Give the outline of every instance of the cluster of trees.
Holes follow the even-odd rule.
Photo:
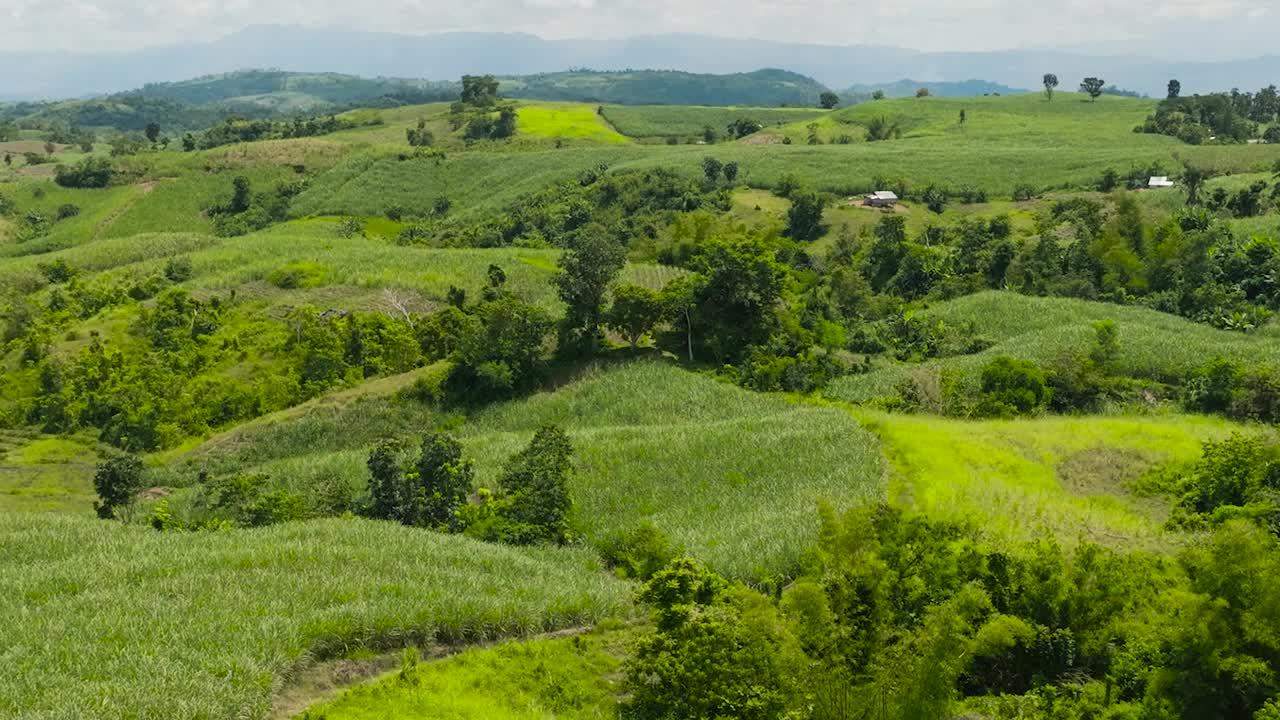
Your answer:
[[[1180,84],[1176,80],[1170,82],[1168,96],[1136,131],[1140,132],[1170,135],[1190,144],[1201,144],[1209,141],[1242,143],[1260,136],[1270,142],[1280,142],[1280,95],[1274,85],[1264,88],[1255,94],[1233,90],[1229,93],[1216,93],[1205,95],[1182,96]]]
[[[314,117],[295,116],[290,120],[253,119],[239,116],[229,117],[199,133],[185,133],[182,138],[182,149],[188,152],[200,149],[209,149],[234,143],[319,136],[354,128],[380,125],[384,122],[378,113],[364,113],[339,116],[334,115]],[[154,124],[154,134],[148,126],[147,138],[154,143],[159,134],[160,125]]]
[[[381,442],[371,453],[367,462],[370,474],[369,500],[362,512],[370,517],[397,521],[409,526],[430,528],[441,532],[464,533],[484,540],[521,545],[546,542],[563,543],[569,539],[569,515],[573,505],[567,487],[572,470],[572,446],[566,434],[553,424],[540,427],[528,446],[508,460],[498,481],[497,491],[474,487],[474,461],[463,456],[461,442],[447,433],[427,434],[416,457],[407,452],[402,442],[392,440]],[[473,491],[477,502],[471,502]]]
[[[515,133],[517,125],[517,112],[511,104],[500,104],[498,80],[491,75],[479,76],[466,75],[462,79],[462,87],[459,100],[451,106],[450,124],[453,129],[464,128],[464,138],[469,141],[489,139],[497,140],[512,137]]]
[[[305,179],[284,181],[267,191],[254,193],[250,179],[244,176],[237,176],[232,179],[231,195],[226,202],[206,208],[206,213],[213,219],[214,233],[219,236],[228,237],[243,235],[285,220],[287,216],[290,201],[307,186]]]
[[[1280,611],[1268,580],[1280,567],[1280,549],[1274,536],[1246,522],[1227,522],[1204,543],[1181,553],[1175,561],[1086,544],[1069,551],[1048,538],[996,550],[970,525],[912,517],[885,506],[854,510],[842,518],[823,508],[819,545],[806,558],[801,576],[770,596],[724,580],[693,561],[680,558],[654,574],[638,595],[651,608],[653,629],[640,639],[627,663],[627,718],[730,717],[746,719],[862,717],[889,720],[982,717],[1082,720],[1086,718],[1215,718],[1221,720],[1270,719],[1280,708],[1280,640],[1274,631]]]
[[[59,165],[55,172],[55,182],[60,186],[70,188],[104,188],[110,184],[115,174],[112,164],[108,159],[100,157],[88,157],[73,165]]]

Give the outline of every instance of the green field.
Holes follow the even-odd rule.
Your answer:
[[[552,718],[567,720],[591,720],[612,716],[619,699],[617,679],[632,634],[624,631],[601,631],[565,638],[503,644],[496,647],[472,650],[445,660],[418,665],[407,672],[397,671],[378,681],[356,687],[331,702],[312,707],[296,717],[301,720],[374,720],[391,717],[407,720],[429,720],[440,718],[455,720],[541,720]]]
[[[889,490],[894,502],[935,516],[980,522],[995,542],[1030,540],[1045,534],[1069,543],[1083,542],[1159,551],[1182,541],[1162,527],[1170,509],[1164,501],[1132,496],[1129,486],[1147,470],[1167,462],[1182,462],[1197,459],[1203,441],[1222,439],[1240,428],[1222,420],[1185,416],[1119,417],[1062,417],[1001,421],[970,421],[858,411],[858,415],[882,439],[895,474]]]
[[[992,347],[973,355],[931,360],[913,367],[928,370],[950,368],[975,378],[983,365],[1002,354],[1045,363],[1063,356],[1087,351],[1094,338],[1093,324],[1110,319],[1118,326],[1120,346],[1119,367],[1124,374],[1173,381],[1220,355],[1249,364],[1272,363],[1280,352],[1280,336],[1270,327],[1248,334],[1217,329],[1154,310],[1065,298],[1041,298],[1008,292],[990,291],[935,304],[920,313],[921,318],[957,328],[972,323],[978,335],[995,343]],[[838,380],[827,391],[832,397],[854,402],[863,402],[892,394],[896,385],[917,370],[905,365],[890,365],[863,375],[854,375]]]
[[[540,104],[521,107],[518,111],[518,125],[521,135],[571,140],[582,140],[614,144],[626,143],[627,139],[609,126],[601,117],[587,106],[576,104]]]
[[[789,572],[816,531],[816,508],[821,501],[844,507],[881,497],[882,464],[876,442],[850,416],[837,410],[793,405],[780,398],[761,396],[660,363],[645,362],[594,372],[557,391],[493,407],[466,417],[459,432],[468,453],[476,459],[478,483],[483,486],[495,480],[504,460],[525,444],[538,426],[553,421],[566,429],[577,448],[572,492],[577,509],[574,524],[593,543],[648,519],[690,554],[731,575],[746,577]],[[393,435],[424,431],[444,418],[404,407],[360,403],[313,412],[297,423],[274,424],[264,420],[174,460],[189,467],[235,468],[267,474],[294,490],[305,490],[329,477],[366,478],[364,463],[376,434],[350,430],[354,422]]]
[[[310,662],[414,644],[486,640],[579,626],[628,611],[630,588],[604,572],[589,551],[554,548],[518,550],[371,521],[335,520],[284,525],[261,530],[172,535],[85,518],[5,513],[0,515],[0,621],[7,626],[4,648],[7,670],[0,678],[0,714],[16,719],[101,717],[151,719],[265,717],[273,694],[293,672]]]

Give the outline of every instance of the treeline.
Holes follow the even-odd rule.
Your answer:
[[[384,121],[378,113],[361,113],[339,117],[335,115],[312,117],[296,116],[289,120],[280,121],[260,119],[256,120],[243,117],[230,117],[198,134],[186,133],[182,139],[183,150],[209,149],[233,143],[311,137],[362,127],[383,125]]]
[[[811,78],[783,70],[767,69],[746,73],[717,75],[658,70],[596,71],[588,70],[543,74],[502,79],[508,95],[520,98],[642,105],[686,105],[786,107],[817,107],[821,94],[831,91]]]
[[[692,560],[677,560],[655,573],[637,596],[651,608],[653,629],[640,639],[627,661],[624,718],[702,717],[908,720],[953,717],[1047,720],[1102,718],[1269,720],[1279,714],[1280,610],[1268,579],[1280,569],[1280,549],[1274,536],[1244,521],[1227,522],[1205,541],[1170,558],[1115,551],[1087,542],[1070,551],[1051,539],[994,548],[973,525],[912,517],[887,507],[871,507],[839,516],[823,508],[819,543],[805,559],[799,578],[766,594],[722,579]]]
[[[1169,97],[1160,103],[1155,112],[1135,131],[1170,135],[1190,144],[1201,144],[1209,141],[1242,143],[1260,137],[1268,142],[1280,142],[1280,94],[1274,84],[1254,93],[1237,91],[1182,97],[1172,82]]]

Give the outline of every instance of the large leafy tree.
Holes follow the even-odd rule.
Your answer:
[[[600,327],[603,317],[607,290],[625,265],[625,249],[600,226],[591,226],[578,233],[570,248],[559,259],[560,272],[552,279],[559,295],[566,305],[566,313],[561,325],[562,349],[593,350],[602,342]]]
[[[742,358],[751,346],[764,342],[775,324],[775,306],[782,297],[787,271],[777,261],[771,249],[757,237],[711,240],[692,263],[697,275],[681,285],[689,291],[686,296],[691,343],[697,343],[712,354],[717,362],[734,362]]]
[[[1094,101],[1101,95],[1105,85],[1105,80],[1095,77],[1087,77],[1081,82],[1080,91],[1086,94]]]

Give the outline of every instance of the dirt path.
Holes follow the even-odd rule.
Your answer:
[[[115,209],[106,217],[99,222],[94,231],[91,241],[101,240],[104,234],[123,214],[131,209],[144,197],[152,192],[157,184],[157,181],[148,181],[135,185],[139,190],[127,202]]]

